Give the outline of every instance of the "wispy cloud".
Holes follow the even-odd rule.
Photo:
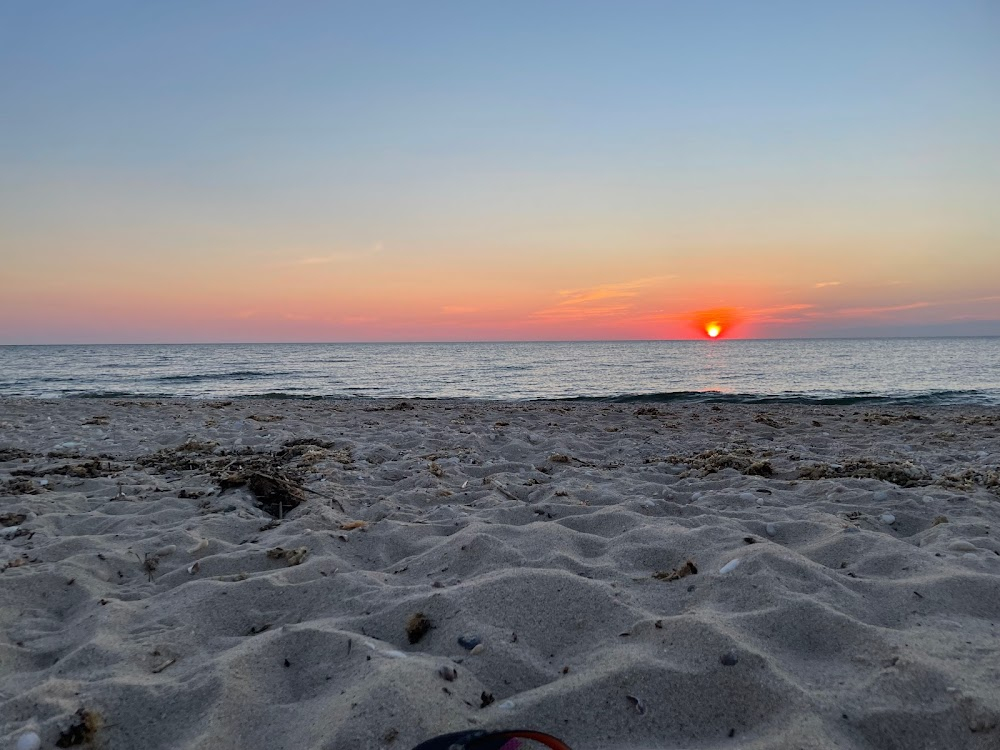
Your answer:
[[[536,311],[531,317],[543,320],[583,320],[601,318],[616,317],[627,313],[633,309],[632,299],[640,295],[642,290],[657,283],[674,277],[669,275],[643,278],[625,282],[559,291],[557,295],[561,298],[552,306]]]
[[[383,248],[382,243],[377,243],[366,250],[335,252],[319,256],[311,256],[298,259],[292,262],[292,265],[301,266],[322,265],[339,262],[357,260],[374,256],[382,252]]]
[[[631,281],[572,290],[563,290],[558,293],[562,298],[557,304],[561,306],[567,306],[584,305],[588,303],[603,300],[629,298],[637,296],[642,289],[662,280],[673,278],[672,276],[660,276],[639,279]]]
[[[822,282],[818,282],[814,284],[814,288],[823,288],[830,287],[839,286],[843,283],[839,281],[824,281]]]

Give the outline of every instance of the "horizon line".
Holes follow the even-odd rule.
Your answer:
[[[48,346],[63,347],[78,346],[82,347],[97,346],[276,346],[341,345],[409,345],[454,344],[460,345],[479,344],[552,344],[575,343],[668,343],[701,342],[708,343],[764,341],[868,340],[907,339],[963,339],[1000,338],[1000,334],[974,334],[966,335],[946,334],[926,335],[847,335],[743,338],[739,337],[722,337],[718,338],[698,337],[671,339],[502,339],[467,340],[448,339],[436,340],[302,341],[223,341],[201,342],[181,341],[77,342],[19,343],[0,343],[0,347],[43,347]]]

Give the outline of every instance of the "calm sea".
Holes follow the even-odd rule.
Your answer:
[[[1000,404],[1000,337],[967,338],[508,343],[15,346],[0,347],[0,395],[47,398],[66,397],[180,396],[206,398],[264,396],[298,398],[408,397],[415,398],[691,400],[780,401]]]

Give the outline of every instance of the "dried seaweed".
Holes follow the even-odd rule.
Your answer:
[[[924,468],[909,461],[876,461],[865,458],[847,460],[842,464],[832,464],[820,463],[801,468],[799,472],[799,479],[814,480],[832,478],[867,478],[885,481],[904,487],[918,486],[929,482],[932,476]]]
[[[654,574],[652,578],[667,582],[678,580],[687,576],[697,574],[698,570],[695,564],[692,560],[687,560],[685,564],[676,569],[668,571],[661,571]]]
[[[431,621],[421,612],[417,612],[410,617],[405,628],[408,640],[410,644],[417,644],[427,633],[432,627]]]

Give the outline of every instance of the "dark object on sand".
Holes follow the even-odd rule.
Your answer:
[[[413,750],[514,750],[518,748],[528,748],[542,746],[557,750],[572,750],[566,744],[554,736],[531,730],[508,730],[492,732],[481,730],[474,730],[446,734],[428,740],[416,746]]]
[[[424,614],[418,612],[411,616],[408,621],[406,627],[407,636],[410,644],[415,644],[421,640],[432,627],[431,622]]]
[[[674,581],[687,576],[697,574],[698,571],[696,566],[692,560],[688,560],[684,565],[674,570],[668,571],[661,571],[654,574],[653,578],[664,581]]]
[[[262,509],[274,518],[283,518],[284,513],[298,506],[305,499],[303,491],[298,484],[277,472],[267,473],[251,469],[234,472],[220,478],[218,482],[222,490],[243,486],[247,486]]]

